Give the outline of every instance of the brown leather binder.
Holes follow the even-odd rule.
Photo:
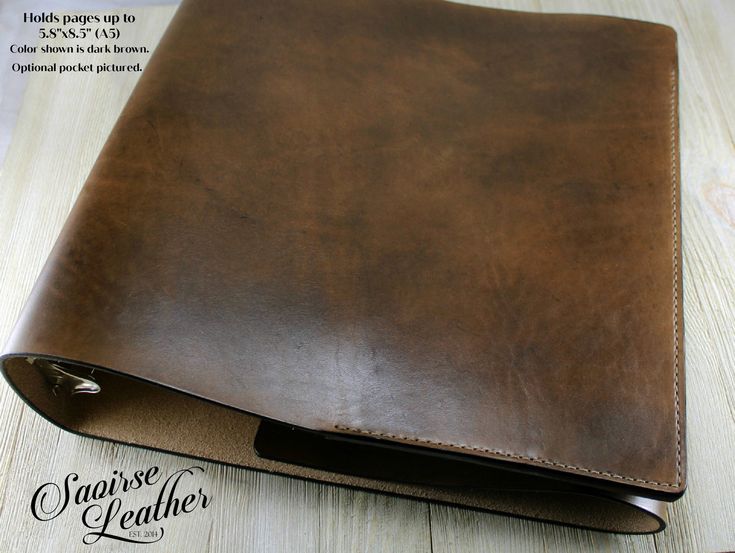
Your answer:
[[[678,499],[685,489],[683,325],[680,251],[676,35],[668,26],[607,17],[518,13],[430,0],[184,1],[108,139],[3,353],[3,373],[20,395],[48,420],[77,433],[293,476],[610,531],[656,532],[665,526],[666,503]]]

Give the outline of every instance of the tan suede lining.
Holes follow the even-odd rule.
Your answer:
[[[657,501],[634,498],[643,508],[638,508],[628,503],[590,495],[545,492],[541,493],[489,489],[433,487],[358,477],[293,465],[261,458],[254,452],[253,443],[260,421],[258,417],[198,399],[170,389],[104,371],[95,371],[94,377],[103,390],[97,395],[54,395],[40,372],[22,357],[5,359],[4,368],[9,380],[35,409],[54,422],[72,431],[128,444],[153,448],[264,471],[416,498],[453,503],[470,507],[616,532],[645,533],[658,531],[663,523],[657,517],[665,518],[665,506]],[[644,509],[658,510],[655,516]]]

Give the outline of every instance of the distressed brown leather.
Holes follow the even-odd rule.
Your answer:
[[[607,522],[544,514],[532,505],[518,509],[430,481],[389,484],[373,471],[367,478],[311,459],[304,449],[278,453],[295,462],[318,464],[318,471],[256,456],[252,445],[258,418],[278,421],[359,447],[397,446],[401,451],[527,474],[583,487],[588,497],[621,494],[645,500],[675,500],[685,489],[683,326],[680,252],[676,35],[666,26],[607,17],[509,12],[432,0],[184,1],[108,139],[4,351],[4,372],[16,389],[43,414],[70,430],[266,470],[617,531],[652,531],[664,524],[618,520],[611,510]],[[26,356],[66,361],[75,370],[101,369],[102,393],[55,400]],[[165,436],[178,416],[189,429],[227,420],[195,444],[177,445]],[[141,406],[141,399],[173,394],[143,381],[183,392],[180,410],[168,412],[155,399]]]

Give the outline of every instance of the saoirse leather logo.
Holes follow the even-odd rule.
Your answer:
[[[183,494],[179,491],[185,482],[205,470],[199,466],[193,466],[175,471],[165,478],[159,467],[153,466],[146,470],[138,470],[131,476],[127,476],[121,471],[115,470],[110,478],[91,483],[80,483],[80,476],[76,473],[69,473],[60,485],[54,482],[45,483],[37,488],[32,498],[30,507],[32,515],[41,522],[55,519],[73,505],[82,507],[81,522],[88,531],[81,540],[89,546],[103,539],[109,539],[142,544],[159,542],[164,536],[163,521],[169,518],[191,513],[198,509],[206,509],[211,503],[211,496],[206,495],[200,486],[197,492]],[[124,509],[122,496],[147,487],[152,488],[158,487],[157,499],[152,503],[131,509]]]

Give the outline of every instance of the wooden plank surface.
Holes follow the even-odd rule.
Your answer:
[[[196,482],[214,499],[207,510],[165,521],[165,538],[153,545],[139,546],[108,540],[90,547],[106,551],[242,551],[357,552],[624,551],[723,551],[735,548],[735,232],[735,0],[475,0],[477,5],[539,11],[599,13],[650,20],[673,25],[680,37],[683,246],[684,250],[689,489],[685,497],[670,508],[671,526],[662,535],[633,537],[603,534],[361,492],[203,463],[206,472]],[[139,74],[68,75],[32,74],[17,126],[0,178],[0,342],[5,340],[101,146]],[[5,383],[0,384],[0,552],[86,551],[78,508],[46,523],[31,517],[30,499],[37,486],[75,472],[89,482],[111,477],[113,469],[131,473],[157,464],[166,474],[193,464],[180,457],[82,438],[59,430],[24,406]],[[131,43],[155,44],[175,9],[171,6],[133,9],[138,21],[129,31]],[[138,490],[134,505],[154,502],[153,492]],[[145,61],[146,57],[116,55],[115,64]],[[84,58],[87,63],[112,62],[110,54]],[[51,63],[59,56],[40,54],[37,63]]]

